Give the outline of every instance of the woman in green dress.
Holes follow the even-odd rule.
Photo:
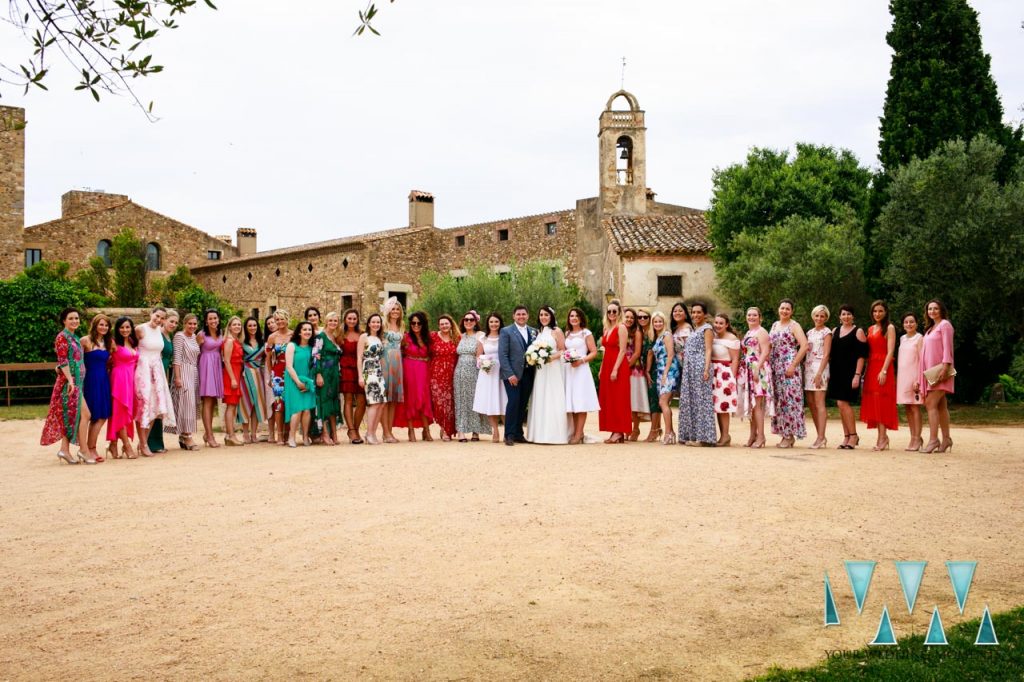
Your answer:
[[[169,385],[172,385],[170,372],[174,357],[174,350],[172,340],[179,323],[178,313],[174,310],[168,310],[162,329],[163,347],[161,354],[161,359],[165,373],[168,377]],[[162,419],[155,419],[147,439],[148,449],[154,453],[161,453],[166,452],[163,437],[164,428]]]
[[[305,321],[298,324],[293,334],[291,343],[287,343],[284,397],[285,417],[290,426],[288,447],[296,447],[295,440],[301,423],[304,445],[311,445],[310,432],[311,412],[316,406],[316,398],[315,383],[312,377],[312,347],[313,327],[311,323]]]
[[[325,445],[337,445],[337,421],[341,414],[340,393],[340,368],[341,350],[338,344],[340,333],[340,319],[338,313],[332,312],[325,316],[325,328],[316,335],[313,351],[313,358],[316,386],[316,419]]]
[[[644,373],[647,379],[648,399],[651,425],[650,430],[645,442],[657,442],[662,436],[661,412],[657,383],[657,377],[654,377],[654,357],[652,351],[654,344],[655,336],[651,327],[651,314],[647,309],[639,308],[637,312],[637,319],[642,335],[642,347],[639,366],[644,369]]]

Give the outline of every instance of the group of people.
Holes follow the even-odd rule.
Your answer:
[[[364,319],[353,309],[324,316],[313,306],[294,327],[282,309],[264,319],[231,317],[224,325],[215,309],[206,311],[202,319],[157,307],[144,324],[98,314],[91,319],[87,335],[79,338],[80,312],[68,309],[61,314],[62,329],[55,341],[58,374],[41,440],[43,446],[61,441],[58,457],[71,465],[166,452],[163,433],[176,434],[180,448],[193,451],[200,420],[208,448],[220,447],[213,424],[218,402],[223,403],[224,446],[239,446],[264,440],[284,445],[338,444],[343,427],[351,444],[397,443],[393,429],[406,427],[408,440],[433,440],[431,425],[438,424],[441,440],[476,441],[484,434],[507,443],[583,444],[587,413],[598,411],[599,429],[610,434],[605,443],[637,441],[642,421],[651,422],[646,442],[728,446],[731,442],[730,418],[734,413],[750,420],[748,447],[764,447],[766,415],[783,448],[805,437],[804,404],[808,404],[818,436],[811,448],[827,447],[825,396],[837,401],[844,430],[843,450],[860,444],[852,404],[862,391],[861,420],[879,432],[875,450],[889,447],[888,431],[898,427],[897,404],[905,404],[911,439],[907,450],[947,451],[951,446],[946,395],[953,392],[953,330],[942,302],[929,301],[923,334],[915,313],[904,314],[898,354],[895,329],[883,300],[871,304],[872,324],[866,332],[855,325],[853,308],[841,306],[839,327],[828,329],[829,311],[824,305],[814,308],[807,332],[793,318],[793,302],[783,299],[771,330],[762,329],[760,309],[746,310],[747,332],[739,339],[726,314],[710,315],[705,303],[675,304],[669,315],[608,303],[599,347],[583,310],[572,307],[560,328],[553,308],[541,306],[531,327],[529,309],[518,305],[508,326],[500,314],[468,311],[458,323],[449,314],[440,315],[433,330],[424,311],[407,316],[395,297]],[[922,441],[922,403],[929,415],[930,441]],[[589,365],[600,356],[600,379],[595,389]],[[672,399],[678,396],[678,429],[673,428]],[[97,447],[102,433],[108,443],[103,455]]]

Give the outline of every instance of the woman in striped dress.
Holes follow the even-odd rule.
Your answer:
[[[173,380],[171,389],[177,425],[167,430],[172,433],[177,433],[180,448],[192,451],[200,449],[191,438],[197,431],[197,420],[199,396],[199,381],[198,362],[200,351],[196,336],[198,325],[198,319],[196,315],[189,313],[183,319],[182,331],[175,334],[173,341],[174,357],[172,367]]]
[[[239,422],[243,424],[244,441],[248,443],[257,443],[259,427],[269,416],[267,400],[266,381],[263,369],[263,363],[265,355],[263,336],[258,320],[254,317],[250,317],[245,320],[242,345],[243,356],[241,390],[242,389],[238,413]]]

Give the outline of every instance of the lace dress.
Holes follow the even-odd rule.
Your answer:
[[[164,337],[160,330],[144,325],[145,332],[138,345],[138,359],[135,376],[135,418],[141,428],[150,428],[156,419],[162,418],[165,424],[172,427],[176,424],[172,400],[162,359],[162,354],[164,347]]]

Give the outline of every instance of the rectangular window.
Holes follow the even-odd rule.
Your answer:
[[[259,308],[252,308],[250,312],[251,312],[251,317],[252,317],[258,320],[260,319],[260,313]]]
[[[272,305],[271,307],[270,305],[270,314],[273,315],[277,310],[277,306]]]
[[[25,268],[30,267],[38,263],[42,260],[42,250],[31,248],[25,250]]]
[[[208,260],[220,260],[222,252],[221,251],[209,250],[208,253]]]
[[[498,241],[509,241],[509,229],[499,229],[497,233],[498,235]]]
[[[343,311],[353,308],[353,295],[342,295],[342,304],[341,306]]]
[[[456,236],[455,240],[457,248],[458,247],[464,247],[466,243],[466,239],[464,235],[458,235],[460,236]]]
[[[658,297],[682,297],[682,277],[678,275],[674,276],[658,276]]]
[[[545,224],[546,235],[551,236],[555,235],[557,230],[557,224],[553,222],[550,222]]]

